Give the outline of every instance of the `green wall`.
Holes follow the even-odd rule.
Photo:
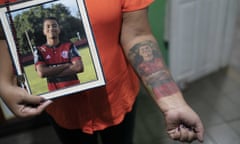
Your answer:
[[[164,57],[166,64],[168,64],[168,51],[165,45],[164,44],[164,20],[165,12],[166,0],[155,0],[149,8],[149,19],[152,30],[152,31],[158,42],[162,53]]]

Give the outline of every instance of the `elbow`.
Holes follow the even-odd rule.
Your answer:
[[[37,71],[38,76],[41,78],[45,78],[46,76],[43,72]]]
[[[75,71],[77,72],[75,73],[79,73],[84,72],[84,69],[83,65],[81,65],[77,67]]]
[[[47,77],[47,72],[45,68],[43,67],[45,66],[40,65],[35,68],[35,69],[37,73],[37,74],[40,78],[44,78]]]
[[[80,73],[84,71],[84,67],[82,63],[77,63],[79,64],[74,64],[71,69],[76,73]]]
[[[84,67],[82,63],[80,66],[79,72],[84,72]]]

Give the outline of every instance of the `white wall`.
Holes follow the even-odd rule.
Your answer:
[[[169,48],[170,58],[169,56],[170,67],[172,74],[176,81],[181,83],[190,82],[200,78],[209,74],[229,64],[229,59],[232,45],[236,16],[237,5],[240,5],[240,0],[169,0],[170,7],[169,22],[170,29],[168,37],[170,41]]]

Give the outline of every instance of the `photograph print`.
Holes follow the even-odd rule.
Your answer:
[[[14,4],[4,6],[0,8],[1,21],[15,67],[19,80],[20,86],[25,88],[30,94],[43,96],[47,99],[52,99],[78,92],[105,85],[105,81],[100,59],[99,58],[98,53],[84,1],[82,0],[36,0],[32,1],[20,1]]]

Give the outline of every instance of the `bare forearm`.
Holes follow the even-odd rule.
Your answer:
[[[160,51],[159,47],[155,38],[152,34],[149,23],[148,22],[148,18],[147,9],[143,9],[136,12],[125,13],[123,17],[123,23],[121,39],[121,43],[124,49],[126,55],[129,60],[135,69],[136,72],[142,81],[146,86],[148,88],[149,92],[160,107],[163,112],[171,108],[175,105],[178,106],[186,104],[179,89],[178,88],[165,64]],[[153,55],[151,55],[151,50],[152,52]],[[141,52],[139,51],[141,48]]]
[[[9,85],[13,85],[14,81],[14,72],[13,74],[14,70],[13,69],[11,60],[10,55],[8,51],[7,45],[5,41],[6,40],[0,40],[0,92],[5,89],[5,87]]]
[[[54,66],[47,66],[41,65],[37,66],[37,70],[40,77],[53,77],[51,76],[57,77],[66,76],[76,74],[80,72],[83,72],[83,65],[81,61],[75,61],[71,63],[62,64],[52,67]]]
[[[127,57],[134,67],[136,72],[149,91],[149,93],[157,103],[161,110],[164,114],[166,122],[167,128],[168,133],[173,140],[179,140],[183,142],[187,140],[189,142],[197,138],[201,141],[203,140],[203,133],[204,129],[202,125],[201,121],[197,115],[191,109],[186,103],[181,93],[173,79],[169,71],[165,65],[158,46],[156,41],[151,31],[150,26],[148,22],[148,18],[147,9],[142,9],[142,10],[131,12],[127,12],[123,14],[123,24],[121,34],[121,43]],[[195,131],[187,129],[189,127],[195,129]],[[181,128],[182,125],[187,128]]]
[[[83,65],[81,61],[73,61],[75,62],[71,62],[73,63],[69,65],[69,67],[57,75],[60,76],[64,76],[73,75],[84,71],[84,69]]]
[[[63,64],[56,66],[52,67],[43,65],[38,65],[37,68],[38,75],[41,77],[46,77],[57,76],[61,74],[64,70],[69,68],[70,64]]]
[[[65,76],[77,74],[78,72],[73,69],[69,68],[67,69],[66,69],[57,75],[57,76],[62,77],[60,76]]]
[[[150,40],[143,40],[136,43],[129,49],[128,56],[130,58],[130,62],[131,62],[138,75],[141,79],[152,95],[154,99],[161,108],[164,112],[165,111],[170,108],[174,108],[176,106],[185,104],[185,102],[179,89],[172,77],[167,67],[166,66],[157,44],[154,40],[148,39]],[[153,55],[152,60],[145,62],[143,58],[139,59],[140,58],[135,56],[139,54],[138,52],[141,47],[148,47],[152,49],[152,53]]]
[[[159,88],[160,90],[162,85],[167,84],[173,83],[175,84],[170,87],[164,88],[161,92],[159,97],[157,93],[156,96],[157,100],[158,99],[162,97],[168,96],[175,93],[179,91],[174,81],[164,63],[160,50],[157,45],[156,42],[150,41],[152,40],[148,40],[146,41],[142,41],[138,43],[135,44],[130,50],[128,54],[131,59],[130,59],[133,66],[138,74],[145,84],[147,84],[153,89]],[[152,49],[152,55],[153,55],[152,59],[145,62],[145,61],[140,55],[140,59],[139,57],[130,57],[134,55],[139,55],[138,52],[141,47],[148,47]],[[172,92],[169,94],[164,94],[168,91],[170,90]]]

